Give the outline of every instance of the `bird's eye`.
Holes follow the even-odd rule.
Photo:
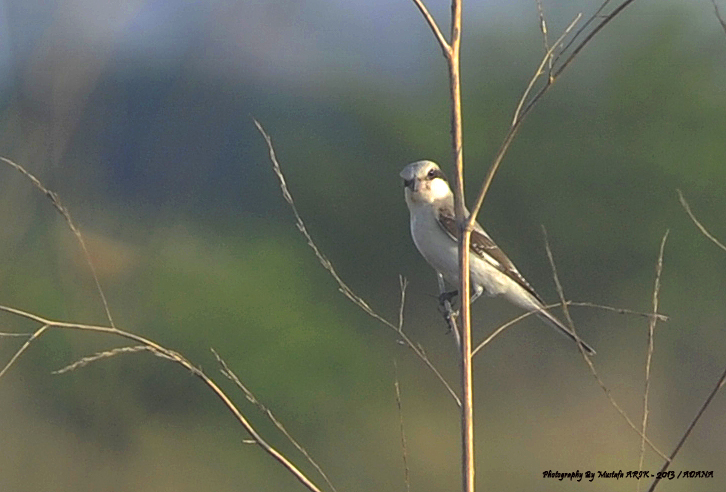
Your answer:
[[[430,181],[431,180],[438,176],[437,175],[436,169],[432,169],[427,173],[427,177]]]

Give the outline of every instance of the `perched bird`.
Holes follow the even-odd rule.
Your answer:
[[[454,196],[443,173],[436,163],[425,159],[407,165],[400,173],[405,189],[405,199],[410,212],[410,225],[413,241],[424,259],[452,285],[459,285],[458,244],[458,229],[455,218],[454,205]],[[510,302],[529,311],[535,311],[540,318],[573,341],[581,343],[582,348],[590,355],[595,355],[594,349],[577,337],[571,330],[545,309],[543,300],[518,271],[512,262],[493,241],[479,224],[475,223],[471,236],[470,257],[470,279],[473,292],[471,302],[484,293],[490,296],[502,295]]]

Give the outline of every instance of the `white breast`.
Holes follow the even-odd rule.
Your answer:
[[[456,242],[449,237],[441,228],[437,222],[432,207],[415,207],[411,214],[411,231],[414,243],[419,251],[428,263],[438,272],[442,274],[448,283],[455,287],[459,285],[458,247]],[[472,287],[482,287],[488,295],[493,296],[506,293],[512,281],[493,266],[474,254],[470,258],[470,267]]]
[[[456,244],[439,226],[430,207],[420,209],[411,215],[411,231],[414,243],[426,261],[437,271],[442,274],[447,281],[453,285],[458,284],[458,253]]]

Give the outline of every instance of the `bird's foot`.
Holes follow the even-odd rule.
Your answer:
[[[457,296],[458,294],[458,290],[452,290],[454,291],[446,292],[442,292],[439,296],[439,302],[442,306],[447,302],[451,302],[453,298]]]
[[[454,310],[451,305],[452,299],[458,295],[458,290],[448,292],[444,292],[439,295],[439,309],[447,323],[448,328],[447,334],[452,332],[452,326],[454,326],[459,315],[459,310]]]

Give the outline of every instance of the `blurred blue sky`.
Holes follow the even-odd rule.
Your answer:
[[[277,84],[280,80],[311,83],[345,68],[346,76],[368,77],[386,75],[405,80],[423,67],[418,61],[432,52],[434,42],[412,1],[269,0],[223,1],[132,0],[121,2],[102,0],[4,1],[0,9],[0,61],[4,86],[13,85],[13,70],[24,70],[29,62],[41,63],[48,50],[62,50],[107,61],[111,59],[146,59],[160,65],[175,65],[192,53],[205,69],[218,76],[251,77]],[[470,0],[464,6],[466,35],[479,29],[506,32],[537,28],[538,20],[535,0],[492,1]],[[600,2],[572,1],[568,2],[544,2],[551,37],[555,37],[577,12],[590,13]],[[640,0],[631,9],[630,16],[648,15],[654,4],[670,4],[680,9],[709,9],[709,2],[660,2]],[[429,2],[429,7],[444,30],[448,24],[448,2]],[[708,16],[695,16],[706,30],[719,28]],[[44,40],[53,42],[49,47]]]

